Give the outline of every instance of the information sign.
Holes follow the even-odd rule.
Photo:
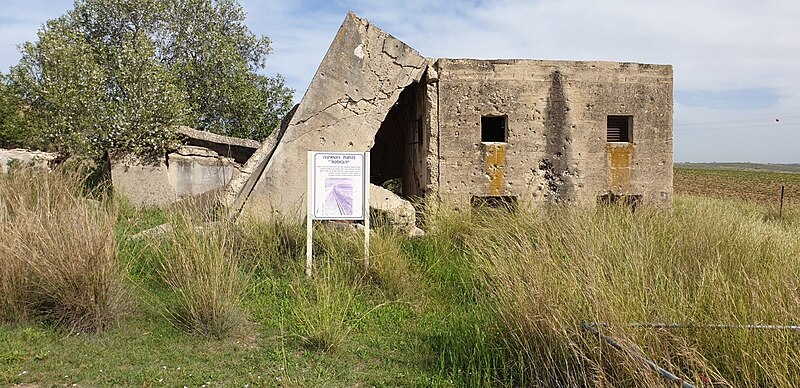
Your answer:
[[[311,182],[312,218],[320,220],[363,220],[365,212],[365,162],[364,153],[342,152],[313,152],[312,157]]]
[[[369,200],[370,152],[322,152],[308,151],[307,210],[306,224],[307,232],[306,261],[306,274],[311,278],[313,270],[313,220],[364,220],[364,263],[365,271],[369,271],[369,241],[370,235]]]

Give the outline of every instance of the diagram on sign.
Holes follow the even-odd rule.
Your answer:
[[[327,178],[325,181],[325,187],[324,200],[321,205],[325,208],[321,211],[328,216],[340,215],[345,216],[352,216],[353,212],[353,184],[352,179],[342,178]]]

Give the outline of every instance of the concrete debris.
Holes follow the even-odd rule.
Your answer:
[[[149,229],[144,230],[131,236],[130,239],[136,241],[146,239],[150,239],[164,235],[173,232],[173,226],[169,223],[165,223]]]
[[[183,136],[185,145],[196,146],[212,150],[218,154],[225,157],[230,158],[240,164],[244,164],[253,154],[257,149],[261,147],[261,143],[255,140],[238,138],[220,135],[206,131],[197,130],[186,126],[178,126],[175,131]]]
[[[30,150],[16,148],[18,149],[0,149],[0,173],[7,174],[10,169],[17,167],[31,167],[45,171],[49,171],[61,158],[61,154]]]
[[[410,237],[418,237],[424,235],[424,231],[416,227],[416,211],[411,203],[394,193],[382,187],[374,185],[370,185],[369,194],[369,199],[370,207],[378,212],[383,219],[393,228],[398,230]]]

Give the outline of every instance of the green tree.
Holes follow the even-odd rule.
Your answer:
[[[11,69],[9,86],[22,104],[27,139],[69,152],[96,155],[108,148],[141,154],[162,152],[172,146],[175,138],[170,128],[179,123],[222,134],[259,139],[265,137],[291,106],[292,92],[285,87],[280,77],[271,78],[255,73],[263,67],[270,50],[270,41],[265,37],[257,37],[244,25],[245,13],[235,0],[76,0],[73,9],[57,19],[49,21],[39,32],[37,42],[23,44],[21,62]]]
[[[0,72],[0,147],[5,148],[13,147],[21,145],[25,143],[25,132],[22,119],[22,106],[17,95],[14,91],[14,89],[9,83],[8,77]]]

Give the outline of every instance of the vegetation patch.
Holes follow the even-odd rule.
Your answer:
[[[647,359],[697,386],[792,387],[800,383],[800,356],[797,331],[749,328],[743,325],[788,325],[800,314],[800,212],[790,204],[778,218],[773,207],[759,202],[677,194],[673,210],[611,206],[519,208],[513,213],[490,209],[457,212],[446,204],[423,203],[426,235],[413,240],[379,227],[374,230],[370,269],[364,268],[362,234],[347,226],[316,224],[314,277],[305,276],[305,229],[299,220],[208,222],[187,213],[132,208],[118,199],[94,197],[50,181],[48,191],[33,189],[47,180],[41,176],[27,176],[24,184],[5,184],[22,176],[5,177],[3,203],[3,248],[11,247],[9,229],[23,209],[48,209],[49,219],[80,226],[74,207],[86,214],[110,216],[109,234],[91,234],[95,246],[117,269],[116,306],[136,306],[88,333],[74,329],[86,327],[30,309],[29,296],[45,293],[14,293],[11,280],[39,276],[31,267],[22,267],[15,278],[2,271],[3,314],[16,317],[0,327],[0,384],[72,385],[259,386],[668,386],[666,381],[641,361]],[[132,240],[135,233],[169,220],[173,230]],[[61,232],[50,234],[59,239],[76,239],[85,234]],[[66,191],[73,202],[58,202]],[[604,338],[612,338],[623,350],[611,346]],[[59,244],[73,252],[74,243]],[[37,195],[20,195],[24,188]]]

